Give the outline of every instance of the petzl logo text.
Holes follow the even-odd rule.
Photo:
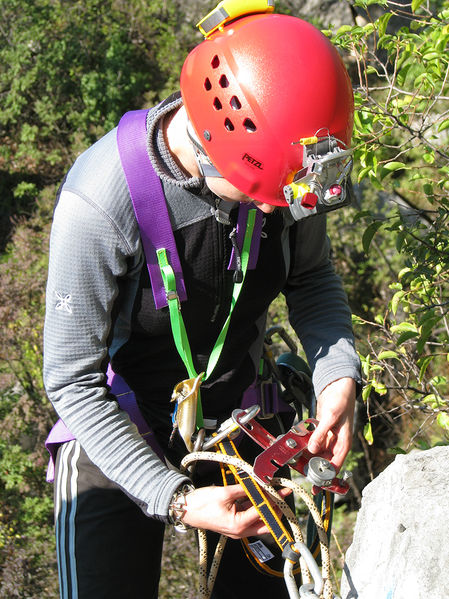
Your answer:
[[[242,158],[242,160],[247,162],[253,166],[261,170],[263,170],[263,168],[262,163],[249,155],[250,154],[245,153]]]

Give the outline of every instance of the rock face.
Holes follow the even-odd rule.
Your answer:
[[[292,14],[299,16],[307,20],[317,20],[316,25],[326,27],[332,26],[336,29],[342,25],[354,25],[354,19],[349,2],[341,2],[341,0],[302,0],[302,1],[291,2]]]
[[[316,20],[318,25],[326,27],[332,24],[337,28],[344,24],[353,25],[353,18],[349,2],[338,0],[284,0],[283,4],[283,8],[289,10],[293,14],[307,20]],[[218,4],[218,0],[215,2],[208,0],[192,0],[187,4],[184,2],[179,1],[180,10],[184,12],[188,21],[195,22],[204,16]],[[277,7],[274,12],[284,12]]]
[[[449,500],[448,483],[449,447],[437,447],[426,451],[414,451],[406,455],[399,455],[392,464],[364,489],[361,508],[357,520],[353,541],[346,555],[345,571],[343,575],[341,594],[342,599],[449,599]]]

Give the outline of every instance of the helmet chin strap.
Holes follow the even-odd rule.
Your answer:
[[[211,177],[224,178],[210,161],[206,154],[194,129],[189,120],[187,122],[187,128],[186,128],[189,139],[191,141],[194,152],[196,161],[201,174],[204,177]]]
[[[204,151],[196,134],[189,120],[188,119],[186,131],[194,151],[196,161],[201,174],[204,177],[209,177],[224,178],[215,167],[211,163]],[[215,195],[215,206],[211,206],[211,209],[217,221],[223,224],[227,225],[231,224],[229,213],[236,204],[236,202],[226,201]]]

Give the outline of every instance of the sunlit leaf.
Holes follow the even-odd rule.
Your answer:
[[[387,350],[380,352],[377,359],[382,360],[398,358],[398,353],[394,351],[390,350]]]
[[[437,417],[437,421],[439,425],[440,426],[445,429],[449,431],[449,414],[445,412],[440,412]]]
[[[369,422],[365,425],[364,430],[364,437],[368,444],[371,445],[373,444],[373,433],[372,429],[371,422]]]

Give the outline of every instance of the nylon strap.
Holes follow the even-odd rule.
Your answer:
[[[176,288],[176,278],[168,259],[166,248],[159,248],[157,252],[157,256],[169,308],[171,326],[176,347],[190,378],[199,376],[194,365],[190,346],[184,322],[182,316],[180,303]],[[246,228],[241,256],[243,277],[240,283],[235,282],[232,293],[230,311],[210,355],[203,381],[208,379],[218,362],[225,340],[233,311],[243,286],[249,262],[252,236],[256,217],[257,209],[249,209],[247,219]],[[199,395],[197,405],[197,428],[201,428],[203,424],[201,401]]]
[[[163,284],[156,256],[157,247],[165,247],[175,274],[178,293],[181,301],[185,301],[187,297],[180,259],[178,254],[165,198],[161,182],[149,158],[146,146],[146,121],[148,110],[138,110],[125,113],[119,123],[117,130],[117,146],[138,225],[151,283],[156,309],[159,309],[167,305]]]
[[[277,515],[271,505],[265,493],[254,478],[251,477],[248,473],[230,464],[228,466],[237,481],[244,489],[248,497],[254,506],[281,550],[282,552],[285,547],[293,544],[294,540]],[[229,438],[218,443],[218,448],[221,453],[241,459],[241,458],[233,442]]]

